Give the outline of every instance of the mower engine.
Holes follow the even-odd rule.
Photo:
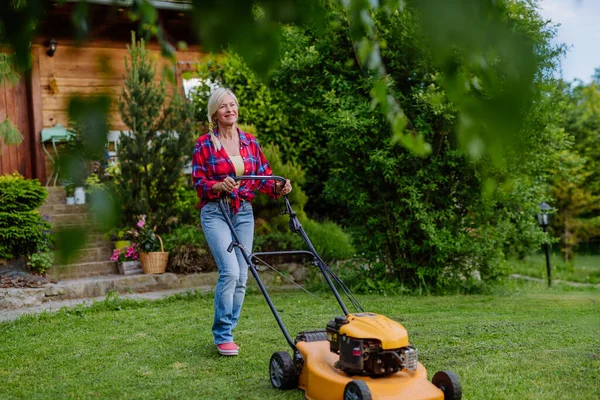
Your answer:
[[[408,341],[408,335],[404,327],[396,322],[381,315],[369,313],[350,314],[346,317],[337,317],[328,323],[326,328],[327,338],[330,344],[330,351],[339,354],[339,362],[335,366],[349,375],[383,376],[392,374],[402,370],[416,371],[418,364],[418,354],[417,349],[411,346]]]

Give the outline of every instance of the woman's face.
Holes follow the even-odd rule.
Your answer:
[[[219,126],[230,126],[234,125],[237,121],[238,117],[238,109],[237,104],[232,96],[228,94],[223,99],[217,110],[216,116]]]

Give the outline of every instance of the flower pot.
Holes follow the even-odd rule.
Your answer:
[[[65,201],[67,205],[71,205],[75,204],[75,198],[73,197],[66,197]]]
[[[126,275],[139,274],[143,272],[142,267],[140,261],[127,261],[123,262],[119,262],[118,265],[119,273],[123,275]]]
[[[130,247],[131,245],[131,241],[127,240],[118,240],[114,242],[114,245],[115,249],[121,250],[121,249]]]
[[[85,204],[85,192],[83,187],[76,187],[74,197],[75,195],[75,204]]]

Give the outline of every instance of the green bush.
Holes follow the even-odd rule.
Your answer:
[[[301,221],[302,225],[313,245],[323,260],[330,262],[338,260],[346,260],[355,257],[355,250],[350,235],[343,231],[341,227],[337,224],[329,221],[319,222],[309,219]]]
[[[42,186],[38,180],[25,179],[18,173],[11,174],[0,176],[0,212],[6,212],[17,211],[22,212],[35,210],[42,206],[48,194],[47,190]]]
[[[196,207],[199,201],[195,188],[188,180],[187,176],[183,176],[179,178],[178,184],[173,190],[170,207],[172,218],[176,218],[175,225],[189,225],[198,223],[199,219],[199,211]]]
[[[163,235],[165,250],[169,252],[169,260],[167,270],[171,272],[190,274],[191,273],[213,271],[217,269],[216,264],[209,249],[201,228],[195,225],[183,225],[178,227],[170,232]]]
[[[41,217],[37,210],[43,203],[47,195],[47,190],[36,180],[27,180],[16,174],[0,176],[0,259],[9,260],[21,255],[29,255],[38,251],[38,243],[43,243],[45,239],[45,232],[49,232],[50,226],[47,220]]]
[[[203,231],[198,225],[183,225],[174,229],[170,232],[166,233],[161,236],[164,245],[165,251],[171,252],[175,247],[186,245],[192,245],[207,249],[208,247]]]
[[[30,255],[27,264],[31,272],[42,275],[53,265],[55,260],[55,256],[53,252],[49,251],[45,251],[43,252],[37,252]]]

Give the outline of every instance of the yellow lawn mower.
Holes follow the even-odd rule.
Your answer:
[[[269,370],[271,383],[275,388],[285,390],[298,388],[304,391],[308,400],[461,400],[462,390],[457,375],[447,370],[437,372],[429,383],[426,369],[418,360],[418,350],[410,344],[407,331],[402,325],[382,315],[366,312],[349,290],[320,257],[304,230],[290,204],[288,198],[284,195],[285,209],[282,213],[289,215],[289,223],[291,231],[300,235],[310,250],[249,253],[241,244],[229,217],[227,201],[223,196],[219,204],[232,233],[232,242],[229,247],[230,252],[236,247],[240,249],[284,336],[292,350],[292,354],[286,351],[275,352],[270,359]],[[300,332],[293,341],[260,278],[254,260],[265,255],[276,255],[283,256],[301,254],[312,257],[314,265],[319,268],[344,314],[333,318],[324,329]],[[238,176],[235,181],[254,180],[270,180],[286,182],[282,176],[257,176]],[[337,289],[336,284],[358,311],[350,313]]]

